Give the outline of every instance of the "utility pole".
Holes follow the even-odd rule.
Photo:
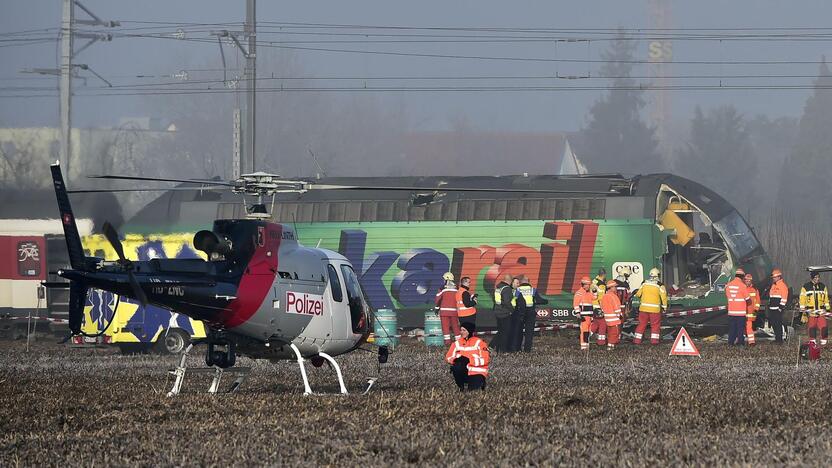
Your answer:
[[[60,92],[60,165],[69,178],[69,170],[71,146],[71,92],[73,68],[72,63],[74,44],[73,30],[74,16],[74,0],[63,0],[63,9],[61,33],[62,42],[61,47]]]
[[[256,172],[256,157],[255,153],[256,131],[256,0],[246,0],[246,21],[244,33],[248,41],[248,49],[246,55],[246,64],[244,72],[244,77],[246,85],[246,112],[243,133],[245,145],[241,166],[241,174]]]
[[[61,32],[61,65],[59,70],[54,70],[55,74],[60,74],[60,157],[60,163],[65,174],[70,178],[71,148],[71,135],[72,127],[71,123],[72,111],[72,79],[76,68],[90,71],[109,85],[110,84],[86,65],[76,65],[72,63],[75,56],[99,40],[112,41],[112,34],[86,33],[76,33],[74,29],[76,24],[110,27],[120,26],[119,22],[102,20],[77,0],[62,0],[63,8]],[[84,11],[90,19],[76,20],[74,11],[75,5]],[[74,37],[90,39],[81,48],[74,50]],[[44,74],[53,74],[51,70],[38,70],[34,72]]]
[[[256,16],[256,0],[246,0],[246,20],[242,36],[243,40],[248,42],[246,46],[240,41],[240,33],[226,30],[213,31],[212,33],[220,38],[229,38],[244,56],[246,60],[243,77],[246,94],[246,104],[245,113],[242,117],[242,123],[239,109],[234,109],[233,134],[234,143],[232,155],[232,177],[236,179],[241,175],[256,172],[256,166]],[[223,58],[223,65],[225,70],[224,54],[220,43],[220,51]]]

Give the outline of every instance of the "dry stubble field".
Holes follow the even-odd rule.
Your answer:
[[[795,370],[795,348],[765,343],[754,349],[729,349],[725,344],[703,344],[703,358],[668,358],[669,343],[655,348],[624,346],[612,354],[594,347],[588,362],[576,349],[574,336],[543,337],[532,354],[500,355],[494,359],[487,392],[459,394],[455,390],[439,350],[429,350],[417,343],[402,344],[382,371],[381,378],[369,395],[304,397],[296,364],[238,361],[254,368],[246,385],[237,394],[216,396],[191,393],[174,398],[164,397],[165,369],[174,365],[175,356],[121,356],[110,350],[72,350],[42,341],[27,355],[22,342],[0,342],[0,466],[83,465],[342,465],[511,465],[592,464],[639,465],[646,463],[761,465],[826,465],[832,453],[832,430],[829,425],[832,368],[828,362],[806,364]],[[362,390],[367,376],[376,374],[373,354],[354,353],[341,359],[351,391]],[[309,367],[314,389],[335,391],[334,374]],[[206,381],[189,380],[185,390],[207,387]],[[198,366],[200,354],[191,359]]]

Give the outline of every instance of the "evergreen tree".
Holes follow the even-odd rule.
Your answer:
[[[586,126],[580,130],[577,136],[578,155],[591,172],[600,173],[618,172],[629,174],[662,172],[665,166],[657,148],[657,142],[654,129],[642,120],[641,112],[645,105],[643,90],[637,89],[638,84],[631,76],[636,41],[615,40],[611,44],[609,50],[602,52],[602,58],[606,61],[600,70],[603,75],[610,78],[612,89],[593,104],[590,109]]]
[[[819,75],[815,82],[815,89],[813,94],[807,101],[800,121],[797,141],[791,153],[783,165],[780,178],[779,203],[782,212],[790,214],[801,220],[823,220],[826,225],[832,212],[832,149],[832,76],[824,58],[820,67]],[[770,168],[776,171],[781,168]]]
[[[758,170],[757,163],[743,117],[732,105],[716,107],[705,114],[697,105],[691,124],[690,140],[685,148],[680,149],[677,153],[675,168],[678,174],[698,182],[716,191],[744,213],[750,208],[757,195],[757,188],[754,182]]]

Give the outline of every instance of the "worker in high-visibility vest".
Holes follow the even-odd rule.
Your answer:
[[[745,284],[750,297],[750,302],[748,306],[746,317],[746,341],[749,346],[755,346],[756,342],[754,324],[757,314],[760,309],[760,294],[753,284],[753,274],[747,273],[744,278]]]
[[[460,326],[460,336],[450,347],[446,354],[446,362],[451,365],[451,372],[460,391],[466,390],[484,390],[486,385],[490,356],[487,344],[482,340],[475,336],[476,330],[475,324],[471,322],[463,322]]]
[[[772,283],[768,292],[768,306],[767,315],[770,325],[773,329],[775,336],[775,343],[783,343],[784,326],[782,321],[783,313],[788,302],[789,294],[788,286],[783,279],[781,270],[774,268],[771,273]]]
[[[818,334],[820,334],[820,345],[824,347],[827,343],[828,332],[826,314],[830,309],[830,305],[828,289],[820,280],[820,274],[817,272],[810,272],[810,281],[804,284],[800,292],[799,302],[802,315],[802,320],[808,321],[808,330],[810,341],[817,343]]]
[[[725,285],[725,292],[727,303],[727,313],[729,322],[728,341],[729,345],[744,345],[745,327],[748,306],[752,302],[744,281],[745,273],[741,268],[737,268],[734,279],[729,282]]]
[[[589,351],[589,339],[594,311],[594,304],[596,301],[595,295],[591,289],[591,282],[588,276],[581,277],[581,287],[574,293],[573,302],[573,313],[579,318],[580,322],[579,336],[580,350],[585,351]]]
[[[621,314],[622,314],[619,296],[616,290],[617,282],[611,279],[607,284],[606,292],[600,302],[601,308],[606,325],[606,331],[607,337],[606,344],[608,350],[612,350],[619,342],[620,336]]]
[[[649,273],[649,277],[635,293],[635,297],[640,299],[638,322],[634,335],[634,344],[641,344],[643,336],[649,323],[651,330],[650,339],[650,343],[655,345],[660,343],[661,333],[661,315],[663,310],[668,306],[666,289],[660,281],[660,270],[656,268],[652,268]]]
[[[522,343],[523,352],[531,352],[533,344],[534,329],[537,317],[536,310],[536,305],[548,304],[548,301],[540,296],[536,288],[531,285],[527,276],[523,275],[519,279],[520,283],[515,291],[516,304],[515,309],[515,315],[513,315],[513,339],[512,350],[519,351]]]
[[[519,285],[519,279],[513,278],[509,275],[505,275],[504,280],[497,284],[494,291],[494,311],[497,323],[497,334],[490,344],[491,348],[499,352],[511,352],[511,316],[516,305],[516,299],[514,296],[514,292]]]
[[[456,297],[457,291],[454,281],[454,277],[452,273],[448,272],[442,275],[445,282],[443,289],[438,292],[435,297],[435,308],[438,312],[440,317],[443,336],[445,344],[451,344],[459,334],[459,322],[457,312],[457,301]]]
[[[476,293],[471,293],[470,289],[471,281],[470,277],[461,277],[456,296],[457,311],[458,319],[461,321],[468,321],[476,324],[476,306],[478,301]]]
[[[600,305],[601,299],[605,293],[607,288],[606,271],[603,267],[598,270],[597,276],[592,280],[591,291],[594,295],[595,299],[593,304],[594,308],[594,315],[592,319],[590,328],[591,332],[597,335],[597,344],[602,346],[606,345],[607,336],[606,333],[606,321],[604,320]]]

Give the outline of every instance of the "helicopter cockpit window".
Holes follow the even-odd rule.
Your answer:
[[[363,333],[367,327],[367,314],[368,308],[358,279],[353,269],[348,265],[342,265],[341,269],[343,276],[346,289],[348,302],[350,310],[352,329],[354,333]]]
[[[336,270],[333,265],[329,264],[327,267],[332,296],[334,301],[339,302],[343,302],[343,292],[339,278]]]

